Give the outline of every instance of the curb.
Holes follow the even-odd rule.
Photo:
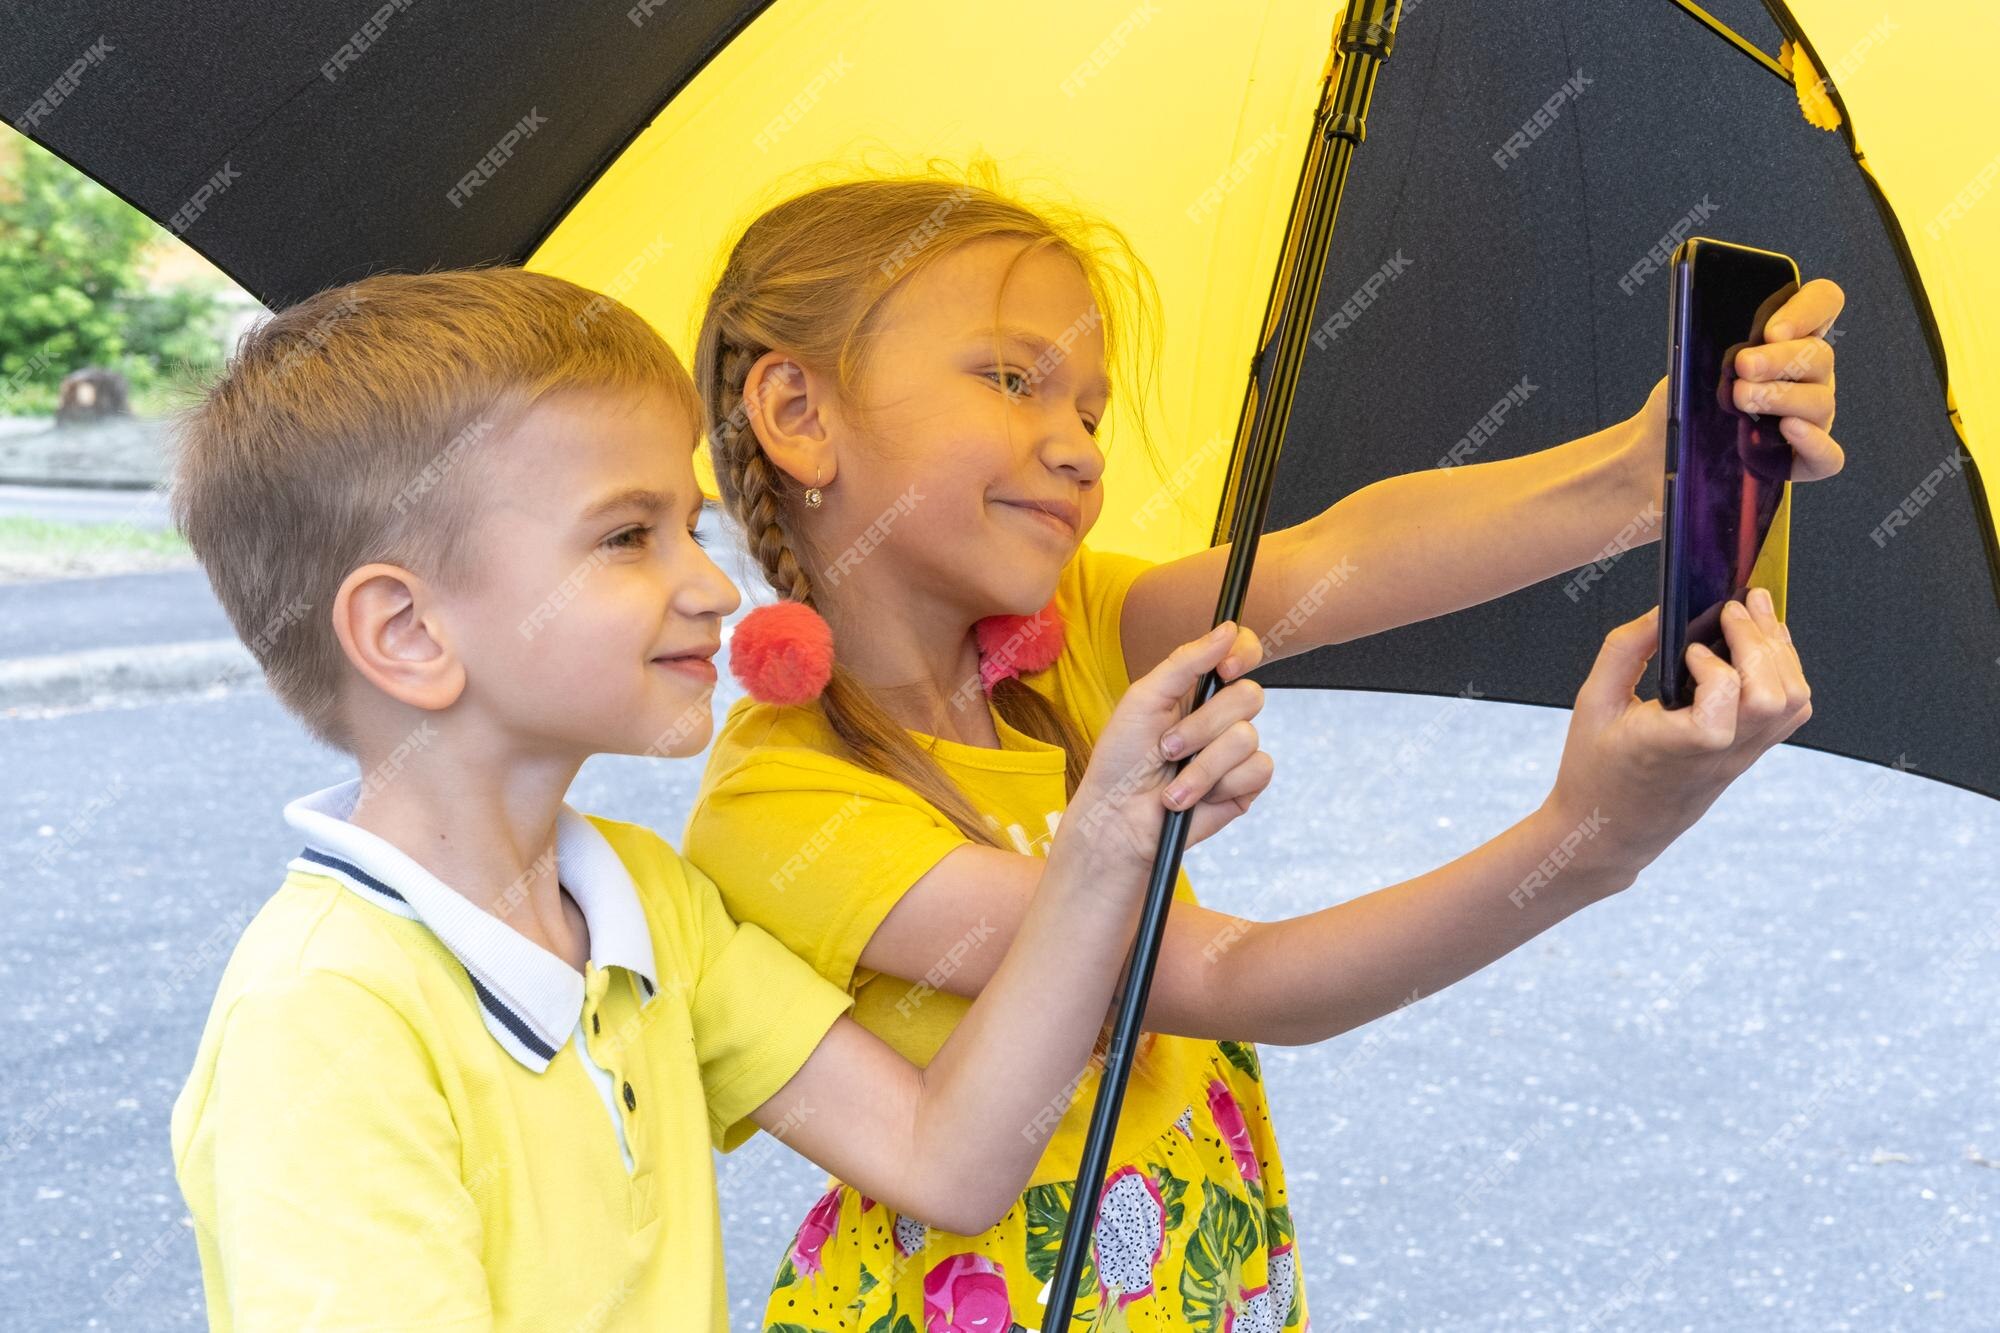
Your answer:
[[[261,671],[251,654],[237,639],[231,638],[99,649],[0,661],[0,714],[26,710],[82,708],[128,701],[201,693],[209,689],[261,680]]]

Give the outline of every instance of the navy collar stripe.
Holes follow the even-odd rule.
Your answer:
[[[552,1060],[557,1052],[556,1048],[539,1038],[529,1025],[494,996],[468,968],[467,975],[482,1005],[525,1047],[544,1061]]]
[[[300,853],[301,858],[321,864],[337,870],[363,884],[372,890],[398,902],[408,903],[403,895],[385,883],[349,862],[307,846]]]

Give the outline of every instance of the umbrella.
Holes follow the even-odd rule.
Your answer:
[[[1239,412],[1339,6],[1295,0],[1245,7],[1097,0],[946,18],[920,0],[760,3],[664,0],[559,9],[495,1],[476,11],[419,3],[122,6],[99,2],[10,9],[0,50],[0,117],[140,206],[273,307],[379,269],[517,261],[605,289],[646,313],[685,354],[700,292],[732,227],[821,164],[902,166],[983,151],[1031,198],[1040,186],[1123,227],[1157,278],[1167,321],[1154,414],[1161,461],[1113,448],[1094,545],[1167,560],[1220,538]],[[1786,501],[1775,526],[1791,557],[1785,610],[1814,676],[1815,716],[1790,741],[2000,796],[2000,558],[1992,419],[2000,410],[2000,203],[1991,57],[2000,49],[2000,13],[1973,3],[1883,9],[1853,0],[1584,3],[1410,0],[1339,221],[1268,514],[1275,531],[1389,476],[1533,451],[1630,414],[1662,372],[1667,253],[1688,233],[1782,249],[1847,290],[1840,436],[1854,447],[1840,482]],[[1656,599],[1656,548],[1629,551],[1636,529],[1578,568],[1480,604],[1281,660],[1259,671],[1267,686],[1408,691],[1567,707],[1605,631]]]
[[[1635,409],[1661,371],[1666,257],[1690,233],[1783,249],[1847,288],[1849,342],[1841,436],[1858,444],[1845,483],[1777,514],[1792,566],[1784,606],[1814,673],[1816,717],[1792,742],[1901,768],[1999,797],[2000,542],[1995,539],[1995,315],[2000,290],[1994,144],[1939,122],[1996,123],[1983,58],[2000,49],[2000,19],[1961,5],[1886,16],[1849,1],[1622,4],[1410,1],[1347,188],[1294,383],[1280,386],[1282,457],[1246,449],[1245,386],[1268,387],[1264,317],[1289,244],[1339,5],[1277,2],[1253,9],[1079,0],[1041,12],[954,13],[910,0],[849,4],[638,3],[558,12],[492,3],[474,21],[412,0],[373,5],[239,7],[224,39],[170,6],[17,14],[0,62],[0,114],[165,223],[271,305],[380,269],[517,261],[605,290],[646,313],[685,352],[700,293],[733,230],[829,162],[894,164],[979,151],[1124,228],[1156,275],[1171,322],[1159,369],[1167,474],[1129,450],[1112,457],[1096,543],[1162,560],[1223,540],[1231,513],[1286,527],[1397,474],[1526,451],[1594,429]],[[1271,664],[1267,684],[1453,693],[1471,676],[1487,698],[1565,707],[1605,631],[1654,599],[1656,569],[1626,552],[1644,533],[1640,516],[1586,565],[1476,605]],[[1113,1115],[1151,960],[1142,949],[1099,1107]],[[1172,820],[1154,877],[1157,919],[1186,824]],[[1235,562],[1219,616],[1231,614],[1248,560]]]

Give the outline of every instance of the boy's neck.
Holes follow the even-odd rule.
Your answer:
[[[381,764],[363,765],[364,784],[348,822],[404,852],[445,885],[538,944],[577,966],[589,953],[579,910],[563,901],[556,850],[557,823],[564,797],[581,763],[527,765],[454,763],[434,751],[407,756],[393,773]]]

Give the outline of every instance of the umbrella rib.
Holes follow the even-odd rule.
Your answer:
[[[1671,0],[1675,5],[1777,77],[1789,84],[1794,82],[1790,72],[1755,44],[1742,36],[1691,0]]]

